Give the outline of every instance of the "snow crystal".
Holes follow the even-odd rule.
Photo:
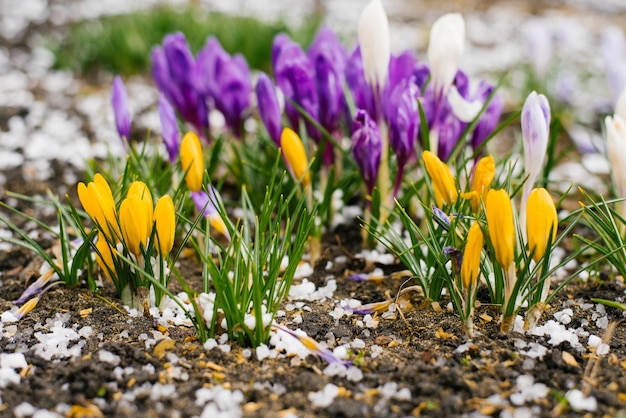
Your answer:
[[[262,361],[266,358],[270,356],[270,350],[268,346],[264,344],[260,344],[256,349],[256,354],[258,361]]]
[[[216,386],[212,388],[201,388],[196,391],[196,399],[195,404],[199,406],[205,406],[200,418],[230,417],[232,418],[241,417],[243,414],[240,405],[244,400],[243,394],[240,390],[231,391],[220,386]]]
[[[583,393],[579,390],[575,389],[567,392],[565,396],[571,407],[575,410],[583,410],[591,412],[595,412],[597,408],[597,402],[595,398],[591,396],[585,397]]]
[[[355,349],[361,349],[365,348],[365,342],[362,340],[358,338],[355,338],[352,342],[351,346]]]
[[[569,308],[568,308],[555,313],[553,315],[557,321],[565,325],[570,324],[573,316],[573,310]]]
[[[304,300],[308,301],[319,300],[323,301],[324,300],[332,297],[337,288],[336,280],[332,279],[327,281],[327,285],[316,290],[315,284],[304,279],[300,285],[292,285],[289,294],[289,298],[297,300]]]
[[[77,357],[81,355],[82,348],[86,343],[85,339],[81,340],[81,335],[71,328],[65,328],[63,323],[67,321],[69,315],[56,314],[56,319],[47,325],[50,332],[46,333],[39,331],[34,333],[35,338],[40,342],[33,346],[34,353],[38,356],[49,361],[53,358],[69,358]],[[70,343],[77,341],[78,342],[70,347]]]
[[[534,383],[534,377],[530,375],[521,375],[517,377],[515,389],[518,391],[510,395],[510,399],[512,404],[519,406],[523,405],[527,402],[532,402],[546,397],[548,393],[548,389],[546,385],[542,383]]]
[[[173,398],[176,394],[176,386],[172,384],[161,384],[160,382],[156,382],[153,386],[151,391],[150,398],[155,401],[163,399]]]
[[[377,345],[372,345],[370,348],[371,354],[371,358],[375,358],[379,356],[379,355],[383,353],[383,348]]]
[[[121,358],[117,355],[106,350],[102,349],[97,354],[98,358],[101,362],[110,364],[114,366],[118,366],[121,362]]]
[[[339,393],[339,389],[336,385],[329,383],[321,391],[315,392],[309,392],[307,398],[315,407],[319,407],[324,408],[330,406]]]
[[[365,259],[367,261],[378,263],[385,265],[392,265],[396,262],[395,258],[393,254],[387,253],[381,253],[376,250],[363,250],[362,252],[356,255],[356,257]]]
[[[303,279],[312,275],[314,271],[312,266],[308,263],[300,263],[296,268],[294,275],[294,280]]]
[[[22,369],[28,366],[25,358],[22,353],[0,353],[0,368]]]
[[[531,334],[539,336],[550,336],[548,343],[552,345],[558,345],[565,341],[569,342],[571,346],[576,347],[581,347],[581,346],[578,340],[578,336],[571,331],[567,329],[562,325],[553,320],[548,320],[545,325],[537,327],[531,331]]]
[[[0,388],[4,388],[11,384],[15,384],[15,385],[19,384],[21,379],[19,374],[15,370],[11,368],[0,368]]]
[[[32,405],[31,404],[26,402],[22,402],[13,409],[13,413],[16,418],[21,418],[30,417],[36,412],[36,408]]]

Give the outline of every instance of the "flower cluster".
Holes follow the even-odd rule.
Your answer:
[[[138,181],[131,183],[127,190],[126,196],[117,207],[110,186],[100,173],[94,175],[94,180],[86,185],[81,182],[78,186],[78,196],[83,207],[97,228],[98,234],[94,247],[97,262],[105,276],[113,282],[121,295],[127,294],[131,296],[140,288],[150,288],[150,282],[138,269],[155,271],[154,276],[163,279],[165,286],[167,281],[164,263],[167,259],[174,243],[176,224],[175,206],[170,196],[164,194],[154,206],[152,195],[145,183]],[[152,267],[153,262],[157,268]]]

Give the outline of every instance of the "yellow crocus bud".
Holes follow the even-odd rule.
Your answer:
[[[146,184],[140,181],[136,181],[131,184],[127,192],[126,197],[127,198],[131,196],[135,196],[142,200],[145,200],[148,204],[149,209],[150,207],[149,217],[152,218],[153,216],[152,210],[153,206],[153,202],[152,195]]]
[[[427,150],[423,152],[422,157],[423,158],[426,170],[431,180],[435,196],[436,202],[438,207],[442,207],[443,203],[450,204],[456,202],[458,195],[454,178],[448,166],[444,163],[432,152]]]
[[[494,247],[498,263],[502,266],[505,271],[514,263],[514,253],[516,238],[513,213],[512,204],[509,196],[505,189],[500,189],[496,190],[492,189],[488,191],[485,202],[487,222],[489,237]]]
[[[463,287],[468,290],[475,288],[479,275],[481,255],[483,244],[483,234],[478,222],[474,222],[470,228],[467,237],[463,254],[463,259],[461,267],[461,276]]]
[[[527,229],[528,245],[534,261],[538,262],[546,252],[549,239],[553,242],[556,237],[558,222],[557,211],[551,196],[545,188],[534,188],[530,194],[527,203]]]
[[[146,246],[147,241],[151,232],[152,220],[152,209],[147,201],[139,198],[134,195],[126,198],[121,204],[119,215],[120,221],[120,225],[125,244],[129,251],[137,257],[142,255],[141,248]]]
[[[473,212],[477,212],[481,199],[484,199],[495,176],[495,161],[492,155],[489,155],[480,159],[475,168],[471,187],[472,193],[471,204]]]
[[[303,187],[306,188],[310,183],[310,174],[307,169],[309,165],[304,146],[298,134],[289,128],[284,128],[281,137],[281,144],[280,144],[284,158],[294,178],[301,181]]]
[[[96,260],[101,270],[106,277],[111,280],[117,279],[115,266],[114,259],[115,256],[112,249],[106,239],[104,235],[100,233],[97,240],[96,244]],[[112,272],[115,277],[111,276]]]
[[[198,137],[195,133],[189,132],[184,135],[180,145],[180,156],[181,166],[185,173],[185,181],[189,190],[194,192],[200,190],[202,186],[204,171],[204,160],[202,146]]]
[[[94,177],[94,181],[87,184],[79,183],[77,189],[79,199],[84,209],[99,229],[113,242],[119,241],[120,237],[120,233],[114,199],[109,185],[102,175],[98,173]]]
[[[156,247],[161,255],[169,254],[173,246],[175,236],[176,220],[174,203],[169,195],[164,195],[157,202],[154,212],[154,220],[155,224],[157,241],[158,245]]]

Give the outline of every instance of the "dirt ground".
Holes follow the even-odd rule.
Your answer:
[[[345,280],[345,272],[368,269],[364,260],[352,257],[360,250],[360,235],[356,222],[326,234],[322,258],[309,279],[319,288],[334,278],[338,284],[332,300],[306,302],[304,306],[286,312],[279,322],[292,329],[300,328],[316,340],[350,345],[357,338],[364,343],[351,351],[351,357],[364,376],[358,381],[322,373],[327,364],[311,354],[303,362],[293,357],[268,358],[258,361],[254,352],[246,358],[246,348],[232,342],[230,353],[217,348],[208,350],[197,340],[193,328],[174,326],[164,328],[150,318],[128,316],[115,296],[113,286],[107,283],[99,296],[84,287],[71,289],[58,286],[46,293],[34,311],[18,323],[14,334],[0,339],[0,353],[23,352],[28,363],[19,384],[10,384],[1,390],[0,416],[13,416],[17,406],[25,402],[35,407],[74,416],[200,417],[204,405],[195,401],[198,389],[221,387],[242,393],[241,410],[245,417],[292,416],[304,417],[503,416],[624,416],[626,412],[626,332],[621,311],[606,308],[609,321],[618,321],[608,355],[597,356],[588,349],[586,338],[581,337],[578,348],[566,341],[552,346],[549,335],[500,334],[496,309],[485,304],[476,310],[477,336],[468,344],[456,316],[444,308],[438,312],[430,308],[420,308],[420,296],[412,298],[412,307],[403,311],[404,319],[387,320],[380,318],[377,327],[363,327],[361,315],[344,316],[337,320],[330,315],[339,300],[354,298],[366,303],[384,300],[386,292],[395,293],[403,281],[391,280],[378,283]],[[601,338],[605,332],[594,321],[595,305],[588,306],[591,297],[614,299],[625,291],[622,281],[589,277],[587,281],[575,281],[558,296],[539,324],[554,319],[552,314],[567,306],[574,311],[568,329],[582,329]],[[37,334],[59,315],[63,315],[65,326],[77,330],[90,326],[93,330],[76,358],[47,360],[36,353]],[[33,276],[34,256],[20,248],[0,253],[0,311],[9,310]],[[575,411],[564,398],[571,389],[582,389],[598,401],[595,412]],[[310,394],[322,391],[330,382],[340,388],[328,407],[310,401]],[[7,188],[43,190],[54,183],[34,185],[9,181]],[[165,338],[146,349],[146,335],[161,332]],[[526,354],[535,343],[545,347],[542,357]],[[543,396],[523,391],[528,377]],[[198,271],[190,258],[181,267],[183,272]],[[102,361],[103,350],[120,358],[115,361]],[[347,256],[347,262],[326,266],[338,256]],[[156,387],[169,387],[171,392],[155,395]],[[381,266],[387,273],[402,266]],[[68,409],[76,404],[90,409]],[[299,314],[303,322],[294,323]]]

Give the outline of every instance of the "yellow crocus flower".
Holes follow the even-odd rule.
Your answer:
[[[458,196],[455,181],[448,166],[439,159],[433,152],[427,150],[423,152],[422,156],[426,170],[431,180],[431,181],[435,195],[435,199],[438,207],[442,207],[443,203],[445,203],[449,205],[457,201]]]
[[[152,195],[146,184],[140,181],[136,181],[130,184],[126,197],[127,198],[131,196],[135,196],[142,200],[144,200],[149,204],[147,205],[150,209],[149,217],[152,218],[153,216],[152,210],[153,206],[153,202]]]
[[[551,196],[545,188],[534,188],[530,194],[527,203],[527,233],[529,250],[532,254],[533,259],[536,263],[542,258],[546,251],[549,239],[553,242],[556,237],[558,222],[557,211]]]
[[[161,255],[169,254],[173,246],[175,236],[176,220],[174,203],[169,195],[163,195],[158,201],[154,210],[154,219],[158,244],[156,247]]]
[[[111,273],[116,274],[114,259],[115,256],[112,249],[106,239],[104,235],[100,233],[97,240],[96,245],[97,252],[96,253],[96,260],[101,270],[106,277],[111,280],[117,279],[117,276],[113,277],[112,278]]]
[[[181,167],[186,174],[185,177],[185,181],[187,186],[190,191],[199,191],[202,187],[204,171],[204,160],[202,146],[198,137],[194,132],[187,132],[184,136],[181,142],[180,149],[180,155]]]
[[[463,259],[461,267],[461,276],[463,287],[467,290],[474,289],[479,276],[481,255],[483,244],[483,234],[478,222],[474,222],[470,228],[467,237],[463,254]]]
[[[471,200],[471,204],[473,212],[477,212],[481,199],[484,199],[495,176],[495,161],[492,155],[489,155],[480,159],[475,168],[471,188],[472,193]]]
[[[124,200],[121,205],[119,215],[120,221],[120,225],[125,244],[129,251],[139,258],[142,254],[141,248],[146,246],[147,241],[150,235],[152,227],[152,209],[147,200],[143,200],[133,195]]]
[[[307,169],[309,165],[304,146],[298,134],[289,128],[284,128],[281,137],[281,147],[284,158],[290,169],[294,178],[301,181],[303,187],[306,188],[310,183],[310,174]]]
[[[119,241],[120,237],[120,233],[114,199],[109,185],[102,175],[98,173],[94,177],[94,181],[87,184],[79,183],[77,189],[79,199],[84,209],[89,215],[98,228],[113,242]]]
[[[485,202],[487,222],[489,237],[494,247],[498,263],[502,266],[505,271],[514,263],[514,252],[516,239],[512,204],[508,193],[503,189],[492,189],[488,191]]]

